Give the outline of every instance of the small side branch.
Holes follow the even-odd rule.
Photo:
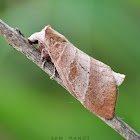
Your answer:
[[[51,62],[46,62],[44,68],[42,69],[42,62],[40,61],[41,53],[33,46],[29,44],[27,40],[20,31],[21,30],[15,29],[13,29],[13,28],[9,26],[1,20],[0,21],[0,35],[2,35],[8,42],[14,48],[23,54],[29,59],[39,66],[44,72],[45,71],[50,77],[53,73],[54,69],[53,63]],[[118,117],[119,116],[114,115],[114,117],[110,120],[109,120],[99,117],[101,119],[112,128],[125,138],[125,139],[130,140],[140,140],[140,135],[134,131],[134,130]],[[65,86],[60,78],[58,74],[57,73],[53,79],[57,81],[59,84],[65,88]]]

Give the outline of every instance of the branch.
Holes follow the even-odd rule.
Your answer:
[[[1,20],[0,21],[0,33],[8,42],[10,46],[13,46],[13,48],[19,51],[23,54],[29,59],[39,66],[42,70],[46,72],[50,77],[53,73],[54,68],[53,63],[49,62],[46,62],[44,68],[42,69],[42,62],[40,60],[41,55],[39,51],[33,46],[29,44],[27,40],[21,32],[17,29],[13,29],[13,28],[9,26]],[[116,117],[115,113],[113,118],[109,120],[102,118],[98,116],[101,119],[107,124],[111,127],[126,139],[129,140],[140,140],[140,135],[137,133],[129,126],[117,116]],[[65,88],[65,87],[62,80],[60,78],[58,74],[56,74],[54,78],[59,84]]]

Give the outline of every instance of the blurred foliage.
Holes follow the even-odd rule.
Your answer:
[[[17,27],[28,37],[33,33],[41,30],[45,26],[49,24],[55,29],[67,37],[69,41],[73,43],[77,47],[91,56],[111,66],[114,71],[126,74],[126,79],[119,89],[120,91],[117,104],[116,113],[120,117],[140,134],[140,113],[139,109],[140,103],[140,89],[139,85],[140,73],[140,46],[140,0],[106,0],[87,0],[89,1],[79,0],[76,1],[72,0],[27,0],[0,0],[0,18],[6,22],[6,23],[15,28]],[[51,140],[51,137],[63,136],[65,139],[69,136],[89,136],[90,140],[97,139],[110,139],[119,140],[123,139],[122,137],[93,114],[88,111],[64,89],[54,81],[50,80],[49,76],[24,56],[10,47],[9,47],[7,42],[0,36],[0,139],[5,140]]]

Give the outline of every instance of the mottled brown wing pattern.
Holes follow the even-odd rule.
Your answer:
[[[65,44],[59,56],[59,58],[57,58],[55,53],[51,53],[52,57],[52,59],[57,61],[54,61],[56,68],[59,74],[63,81],[65,81],[65,85],[69,91],[73,95],[89,110],[93,113],[102,117],[107,118],[112,118],[115,109],[116,99],[116,86],[112,71],[109,66],[105,65],[105,64],[94,59],[90,57],[78,49],[76,48],[71,44]],[[51,52],[56,52],[53,50],[51,50]],[[55,49],[55,45],[54,47],[51,49]]]
[[[86,108],[93,113],[101,117],[103,117],[107,119],[111,119],[113,116],[115,109],[117,98],[118,93],[117,88],[117,86],[121,85],[125,77],[125,75],[113,72],[110,67],[103,63],[89,56],[77,48],[73,45],[63,36],[54,30],[49,26],[46,26],[42,31],[34,34],[28,39],[30,43],[35,42],[37,41],[42,43],[45,47],[59,75],[66,87],[69,92],[82,103],[85,107]]]

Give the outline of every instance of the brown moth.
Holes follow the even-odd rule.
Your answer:
[[[29,43],[34,43],[38,42],[38,47],[41,52],[41,59],[43,58],[44,59],[43,63],[42,67],[43,66],[47,58],[50,58],[54,65],[59,75],[67,89],[71,94],[83,104],[83,106],[96,115],[107,119],[111,119],[112,118],[115,111],[115,109],[118,93],[117,87],[120,86],[123,81],[125,77],[125,75],[117,73],[111,70],[111,68],[105,64],[89,56],[77,48],[66,39],[65,37],[54,30],[48,25],[40,32],[35,33],[28,38]],[[51,77],[52,79],[55,74],[55,69],[54,72]]]

